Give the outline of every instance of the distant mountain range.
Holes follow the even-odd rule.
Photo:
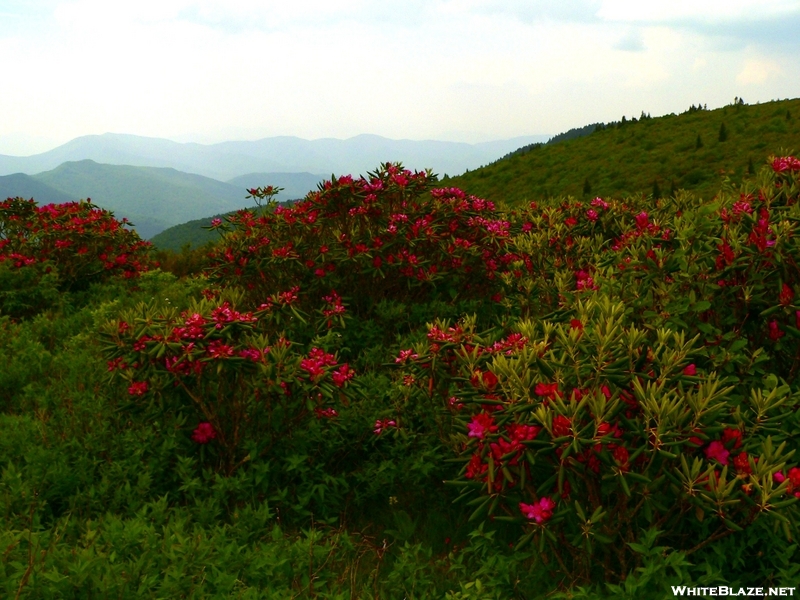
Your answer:
[[[360,135],[346,140],[332,139],[307,140],[288,136],[267,138],[256,141],[235,141],[206,145],[194,143],[179,143],[164,139],[109,133],[79,137],[48,152],[26,157],[0,155],[0,175],[22,173],[31,175],[56,168],[63,163],[88,159],[104,164],[170,168],[225,181],[250,173],[284,173],[363,174],[378,167],[381,162],[400,161],[412,169],[430,168],[440,175],[447,173],[453,175],[487,164],[510,152],[528,144],[546,141],[549,135],[528,136],[477,144],[437,141],[392,140],[375,135]]]
[[[185,173],[173,169],[100,164],[90,160],[63,163],[55,169],[34,175],[18,174],[0,177],[0,197],[31,197],[41,204],[66,202],[89,198],[97,205],[110,210],[119,218],[126,217],[133,222],[140,237],[149,238],[167,228],[202,216],[233,211],[248,205],[245,188],[198,175]]]
[[[0,197],[34,198],[41,204],[64,202],[90,198],[99,206],[113,211],[118,218],[127,217],[142,237],[148,239],[171,226],[253,205],[246,198],[248,188],[270,185],[285,188],[276,198],[283,201],[301,198],[332,174],[365,174],[387,161],[400,161],[412,169],[432,168],[435,172],[452,174],[490,163],[510,151],[548,137],[530,136],[474,145],[450,142],[393,140],[373,135],[362,135],[347,140],[323,139],[310,141],[292,137],[279,137],[250,142],[227,142],[210,145],[174,142],[169,140],[117,134],[105,134],[77,138],[48,152],[27,157],[0,156]]]

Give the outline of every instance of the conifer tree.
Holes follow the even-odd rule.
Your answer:
[[[661,199],[662,196],[660,188],[657,180],[654,180],[653,185],[652,194],[652,198],[655,200]]]
[[[591,185],[588,179],[589,178],[586,178],[583,187],[583,194],[587,196],[591,194]]]
[[[719,134],[719,142],[725,142],[728,138],[728,133],[724,123],[722,123],[720,127]]]
[[[700,134],[698,134],[696,140],[696,149],[699,149],[703,147],[703,143]]]

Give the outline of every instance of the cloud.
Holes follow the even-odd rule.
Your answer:
[[[596,14],[602,5],[601,0],[560,0],[555,2],[550,0],[447,0],[440,3],[440,7],[447,12],[453,13],[509,17],[527,23],[538,23],[544,21],[553,21],[585,23],[597,21]]]
[[[775,62],[764,60],[747,60],[742,69],[736,77],[736,82],[743,85],[755,85],[762,84],[769,79],[782,74],[782,69]]]
[[[637,29],[630,29],[613,47],[617,50],[633,52],[640,52],[646,49],[641,31]]]

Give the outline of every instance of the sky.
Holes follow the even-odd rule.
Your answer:
[[[343,138],[369,133],[396,139],[433,139],[474,143],[527,135],[556,134],[586,124],[635,116],[678,113],[699,102],[715,109],[742,97],[748,104],[800,96],[800,0],[304,0],[0,0],[0,71],[4,85],[0,98],[0,154],[27,155],[45,151],[82,135],[114,132],[206,143],[290,135],[308,139]]]

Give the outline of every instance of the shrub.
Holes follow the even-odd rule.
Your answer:
[[[214,225],[227,229],[213,256],[209,279],[225,286],[238,286],[246,289],[249,306],[258,306],[267,296],[298,286],[302,305],[306,306],[334,290],[348,301],[355,315],[367,314],[381,298],[404,302],[424,302],[440,298],[495,298],[500,288],[498,275],[514,257],[506,249],[510,238],[509,223],[495,214],[494,204],[452,188],[430,189],[437,179],[429,172],[410,172],[398,164],[385,164],[365,178],[342,177],[321,183],[319,189],[291,207],[273,206],[268,202],[275,193],[273,188],[249,190],[254,198],[268,200],[260,210],[241,212]]]
[[[89,284],[119,274],[132,279],[148,268],[148,243],[141,241],[135,232],[124,227],[126,220],[117,221],[110,212],[96,207],[87,201],[39,206],[33,201],[20,198],[9,198],[0,204],[0,310],[14,316],[23,316],[37,312],[53,301],[53,289],[55,283],[60,292],[86,288]]]

